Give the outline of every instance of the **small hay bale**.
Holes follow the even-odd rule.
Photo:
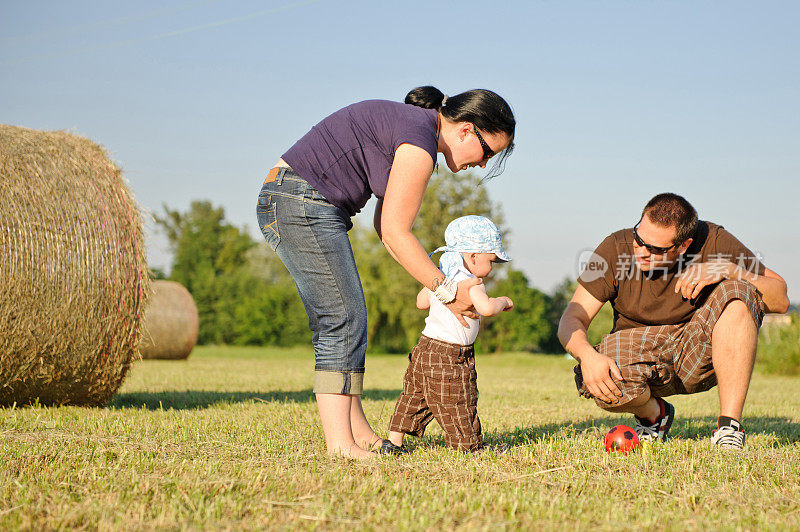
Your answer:
[[[64,132],[44,132],[0,124],[0,317],[0,405],[39,403],[45,405],[102,405],[120,388],[140,339],[143,310],[149,283],[139,211],[118,169],[108,157],[103,148],[86,139]]]
[[[187,289],[180,284],[172,281],[157,280],[152,283],[152,293],[145,311],[145,331],[140,347],[141,357],[147,359],[187,359],[198,339],[199,323],[198,312],[193,298]]]

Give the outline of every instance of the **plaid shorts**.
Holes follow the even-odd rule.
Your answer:
[[[596,348],[598,352],[615,360],[623,377],[623,383],[613,379],[623,394],[617,402],[609,403],[593,397],[584,384],[580,364],[574,368],[575,382],[580,395],[593,399],[602,408],[615,408],[623,405],[642,394],[649,387],[653,397],[663,397],[678,394],[692,394],[708,390],[717,384],[712,361],[711,343],[714,326],[726,305],[733,300],[740,300],[745,303],[757,327],[760,327],[763,316],[760,294],[750,282],[739,280],[725,280],[715,287],[705,303],[694,314],[690,321],[684,324],[633,328],[606,335]]]
[[[478,389],[473,345],[463,346],[429,338],[423,335],[409,355],[409,365],[404,377],[403,388],[389,425],[389,430],[421,437],[430,422],[435,418],[444,431],[446,444],[450,448],[463,451],[475,451],[482,446],[481,424],[477,413]]]

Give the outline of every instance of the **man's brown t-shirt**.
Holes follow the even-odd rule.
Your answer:
[[[695,300],[687,300],[674,291],[680,273],[690,264],[723,260],[735,263],[749,272],[764,276],[765,268],[757,256],[721,226],[708,222],[700,221],[692,243],[678,263],[669,268],[655,268],[649,272],[643,272],[636,266],[633,248],[633,229],[624,229],[613,233],[602,242],[587,261],[578,281],[593,297],[603,302],[610,302],[614,311],[614,325],[611,332],[642,326],[682,324],[689,321],[696,310],[702,306],[715,285],[706,287]]]

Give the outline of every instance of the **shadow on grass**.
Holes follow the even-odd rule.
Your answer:
[[[534,427],[524,428],[493,434],[487,441],[495,440],[520,445],[547,438],[559,433],[570,434],[596,430],[601,437],[612,427],[619,424],[633,426],[635,422],[630,415],[619,415],[581,421],[573,423],[561,423],[545,424]],[[777,444],[784,445],[800,442],[800,425],[785,418],[775,417],[754,416],[745,418],[744,423],[748,435],[763,434],[774,434]],[[670,439],[704,440],[710,437],[712,430],[716,427],[717,417],[706,416],[699,418],[676,418],[669,434]]]
[[[776,442],[782,445],[800,442],[800,424],[781,417],[752,416],[743,418],[744,427],[748,435],[771,434],[775,436]],[[704,439],[710,437],[712,431],[717,425],[717,417],[705,416],[700,418],[676,419],[670,432],[670,437],[689,439]]]
[[[222,404],[231,404],[249,402],[274,403],[306,403],[315,401],[312,388],[298,391],[244,392],[198,391],[191,390],[187,391],[140,392],[118,394],[109,402],[107,409],[139,408],[151,410],[168,409],[182,410],[207,408]],[[368,400],[395,400],[399,396],[401,389],[391,390],[372,389],[365,391],[363,397]]]

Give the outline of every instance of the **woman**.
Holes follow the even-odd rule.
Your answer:
[[[257,214],[262,234],[292,275],[309,318],[315,353],[315,393],[329,454],[361,459],[374,456],[374,451],[391,450],[391,443],[378,437],[367,422],[361,407],[367,327],[365,298],[346,231],[352,228],[351,219],[374,193],[378,198],[374,221],[376,231],[392,257],[405,268],[412,277],[432,291],[467,326],[461,315],[474,316],[467,291],[480,280],[472,279],[456,283],[445,278],[411,232],[439,152],[443,154],[449,169],[454,173],[472,167],[484,168],[491,157],[500,154],[489,177],[499,174],[513,147],[515,120],[509,105],[498,95],[488,90],[471,90],[449,98],[434,87],[418,87],[406,96],[405,103],[371,100],[345,107],[321,121],[284,154],[268,175],[259,196]]]

